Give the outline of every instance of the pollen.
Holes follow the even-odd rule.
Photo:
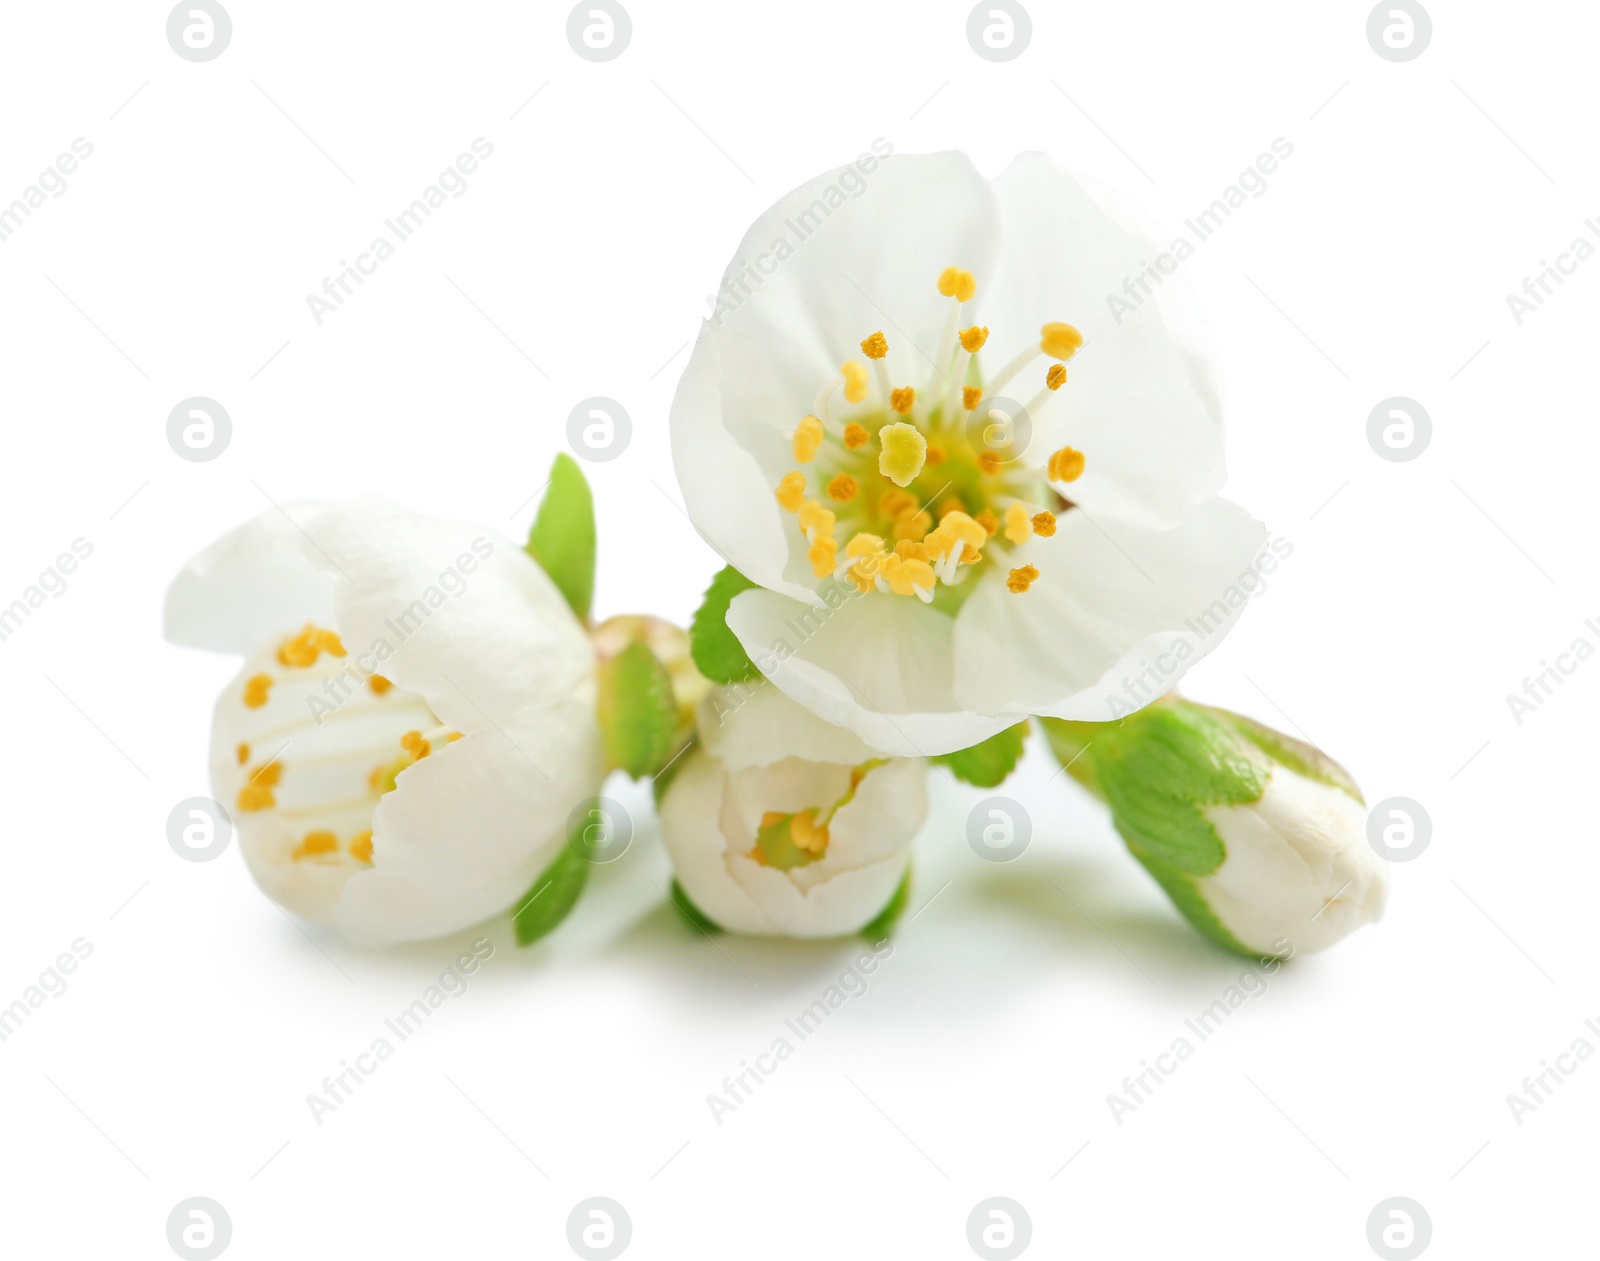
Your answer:
[[[244,690],[243,697],[243,704],[249,708],[261,708],[267,703],[269,691],[273,683],[271,676],[266,674],[258,674],[247,680]]]
[[[869,375],[866,367],[857,361],[852,360],[842,364],[841,371],[844,381],[844,393],[847,400],[852,403],[859,403],[867,396]]]
[[[978,464],[980,469],[984,474],[992,476],[999,472],[1004,462],[1001,456],[993,450],[987,448],[978,455]]]
[[[982,387],[972,386],[965,386],[962,390],[962,401],[964,410],[971,411],[982,400]]]
[[[990,332],[987,327],[974,325],[959,332],[959,338],[961,346],[970,353],[976,354],[985,344]]]
[[[431,754],[431,746],[419,730],[413,730],[404,734],[400,741],[401,747],[409,753],[414,761],[419,761]]]
[[[928,560],[928,554],[926,546],[922,542],[907,539],[898,541],[895,548],[895,554],[903,560]]]
[[[1062,364],[1056,363],[1049,368],[1046,378],[1046,383],[1049,389],[1053,391],[1058,389],[1067,381],[1067,371]]]
[[[845,553],[848,558],[855,559],[875,554],[883,549],[884,542],[883,537],[863,532],[855,534],[846,546]]]
[[[927,535],[933,526],[933,520],[930,514],[925,510],[918,509],[901,514],[896,520],[891,532],[895,540],[921,540]]]
[[[930,443],[927,450],[926,459],[926,464],[932,466],[944,463],[947,457],[946,453],[943,447],[937,444]]]
[[[927,444],[925,437],[915,426],[903,421],[881,427],[878,434],[880,443],[879,472],[900,487],[905,487],[918,476],[925,463]]]
[[[870,433],[863,425],[851,421],[844,430],[843,441],[847,449],[854,451],[866,445],[870,440]]]
[[[920,506],[920,502],[915,495],[901,489],[894,489],[885,492],[878,500],[877,509],[881,515],[891,518],[897,518],[907,512],[914,511]]]
[[[1007,509],[1005,517],[1005,534],[1007,539],[1016,546],[1024,543],[1033,533],[1032,521],[1025,507],[1019,503],[1014,503]]]
[[[965,512],[965,506],[959,498],[953,495],[941,502],[936,511],[937,515],[941,521],[952,512]]]
[[[344,658],[347,654],[337,633],[324,629],[316,631],[316,642],[321,649],[336,658]]]
[[[392,681],[385,677],[374,673],[368,679],[368,685],[374,694],[382,696],[389,692],[393,687]]]
[[[986,509],[975,515],[974,519],[984,530],[987,537],[992,537],[998,532],[1000,523],[998,517],[991,511]]]
[[[1057,523],[1055,515],[1048,511],[1041,511],[1033,516],[1032,521],[1033,530],[1038,536],[1046,538],[1051,537],[1056,533]]]
[[[776,491],[776,500],[784,510],[790,512],[797,512],[804,500],[806,479],[804,474],[798,470],[788,472],[780,481]]]
[[[942,271],[937,282],[939,292],[946,297],[954,297],[960,302],[969,301],[976,294],[976,281],[970,272],[950,265]]]
[[[860,343],[861,350],[869,359],[882,360],[888,353],[888,343],[881,330],[874,333]]]
[[[371,864],[373,851],[372,834],[369,830],[360,832],[349,841],[348,850],[352,857],[363,863]]]
[[[312,856],[336,853],[338,848],[337,838],[332,832],[319,830],[307,833],[292,855],[293,859],[297,860]]]
[[[1049,458],[1047,472],[1051,481],[1071,482],[1080,477],[1085,467],[1085,457],[1082,453],[1071,447],[1063,447],[1052,454]]]
[[[253,782],[247,784],[238,792],[237,807],[241,812],[255,812],[273,808],[276,803],[272,789],[266,785]]]
[[[810,854],[821,856],[826,850],[830,839],[827,826],[817,822],[814,810],[807,809],[792,816],[790,820],[790,837],[796,847]]]
[[[832,574],[837,562],[838,545],[835,539],[825,536],[817,539],[808,550],[808,557],[814,576],[819,579],[825,578]]]
[[[1026,565],[1019,568],[1010,569],[1006,584],[1008,591],[1014,594],[1020,594],[1026,592],[1039,577],[1039,570],[1034,565]]]
[[[795,460],[799,463],[807,463],[815,457],[822,443],[824,436],[824,430],[821,420],[815,416],[808,415],[801,421],[794,434],[792,445]]]
[[[824,537],[832,537],[836,520],[835,513],[822,507],[818,500],[808,499],[803,502],[797,514],[799,527],[809,537],[817,536]]]
[[[830,499],[842,503],[847,503],[854,499],[859,490],[859,484],[856,479],[848,474],[841,473],[833,478],[827,485],[826,492]]]
[[[247,743],[241,743],[237,746],[236,753],[237,763],[242,766],[248,761],[250,753],[250,745]]]
[[[1044,324],[1041,330],[1040,348],[1046,355],[1059,360],[1069,360],[1084,343],[1083,335],[1070,324],[1055,322]]]
[[[911,412],[915,401],[915,391],[913,387],[902,387],[891,391],[890,402],[894,411],[905,416]]]

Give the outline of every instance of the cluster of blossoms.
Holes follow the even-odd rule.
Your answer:
[[[909,896],[911,843],[925,825],[930,764],[988,788],[1009,775],[1036,724],[1051,755],[1106,803],[1129,848],[1195,927],[1224,947],[1253,955],[1318,950],[1382,913],[1384,866],[1365,842],[1363,799],[1348,775],[1318,751],[1243,718],[1167,695],[1136,711],[1123,681],[1159,653],[1187,667],[1222,637],[1187,629],[1262,549],[1264,528],[1218,493],[1225,477],[1219,404],[1204,330],[1180,277],[1117,323],[1101,299],[1160,238],[1131,207],[1032,154],[989,182],[959,153],[885,160],[866,194],[841,207],[736,309],[705,324],[671,407],[673,457],[693,523],[725,560],[688,632],[649,617],[591,617],[596,525],[583,476],[562,456],[526,545],[380,504],[296,505],[249,522],[192,560],[167,597],[170,638],[245,658],[213,717],[212,776],[257,883],[288,910],[374,945],[442,936],[509,912],[524,943],[553,929],[578,898],[591,860],[594,802],[613,771],[654,781],[677,907],[702,929],[800,937],[886,933]],[[736,258],[761,247],[823,194],[831,173],[790,193],[756,222]]]

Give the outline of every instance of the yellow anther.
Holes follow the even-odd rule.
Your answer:
[[[971,547],[980,548],[985,544],[989,536],[983,525],[977,520],[963,512],[950,514],[941,521],[940,530],[947,532],[954,538]]]
[[[970,272],[950,265],[942,271],[937,282],[939,291],[942,295],[955,298],[961,302],[969,301],[975,295],[976,289],[975,279]]]
[[[1039,571],[1033,565],[1026,565],[1019,568],[1014,568],[1009,571],[1006,585],[1008,590],[1015,594],[1026,592],[1039,577]]]
[[[1005,521],[1005,535],[1010,542],[1016,545],[1024,543],[1033,533],[1032,521],[1025,507],[1019,503],[1014,503],[1006,510]]]
[[[986,509],[975,515],[974,519],[985,532],[986,537],[992,537],[998,532],[1000,523],[998,517],[991,511]]]
[[[1047,472],[1051,481],[1072,482],[1084,472],[1085,458],[1082,453],[1071,447],[1063,447],[1052,454],[1049,459]]]
[[[414,761],[419,761],[431,754],[431,746],[419,730],[413,730],[404,734],[400,741],[401,747],[409,753]]]
[[[837,562],[838,543],[831,537],[819,537],[808,550],[808,559],[812,567],[814,576],[819,579],[827,577],[833,572]]]
[[[1059,360],[1069,360],[1084,343],[1083,335],[1070,324],[1055,322],[1044,324],[1041,330],[1040,348],[1046,355]]]
[[[919,510],[902,513],[894,523],[891,533],[896,540],[922,540],[933,526],[933,520],[927,510]]]
[[[965,506],[958,497],[952,495],[943,499],[936,510],[936,514],[941,521],[952,512],[965,512]]]
[[[836,518],[833,512],[822,507],[819,501],[812,499],[804,500],[798,511],[798,523],[801,530],[808,537],[831,538],[834,530]]]
[[[790,512],[797,512],[804,500],[806,480],[804,474],[798,470],[792,470],[781,479],[775,492],[777,501],[784,510]]]
[[[463,738],[462,732],[450,732],[446,738],[446,743],[453,743]]]
[[[814,810],[809,809],[795,814],[791,817],[789,830],[791,839],[797,848],[812,854],[821,855],[826,851],[830,838],[827,826],[817,822]]]
[[[1046,538],[1053,536],[1056,532],[1057,524],[1055,515],[1048,511],[1041,511],[1033,516],[1032,521],[1033,530],[1038,536]]]
[[[963,386],[962,391],[962,404],[964,410],[971,411],[982,400],[982,388],[975,386]]]
[[[372,834],[370,830],[359,833],[349,841],[348,850],[351,856],[361,862],[369,864],[372,862]]]
[[[868,391],[869,374],[867,368],[857,361],[851,360],[842,365],[841,372],[845,383],[843,391],[848,402],[859,403],[865,398]]]
[[[929,558],[927,549],[924,543],[914,540],[904,539],[896,542],[895,554],[903,560],[913,559],[925,561]]]
[[[991,449],[986,449],[979,453],[977,462],[980,469],[984,474],[992,476],[999,472],[1003,466],[1004,462],[1001,456]]]
[[[286,640],[280,646],[276,655],[279,664],[289,667],[304,668],[315,664],[321,650],[316,641],[316,629],[308,624],[301,633]]]
[[[859,484],[855,478],[847,474],[838,474],[827,485],[826,492],[830,498],[838,502],[846,503],[854,499],[859,490]]]
[[[870,433],[865,427],[855,422],[850,422],[845,429],[843,437],[844,444],[848,450],[858,450],[870,441]]]
[[[915,426],[905,422],[898,422],[881,427],[878,433],[880,443],[879,472],[900,487],[905,487],[920,474],[925,462],[927,443],[925,438]]]
[[[914,511],[920,507],[920,502],[915,495],[902,489],[893,489],[885,492],[878,500],[877,509],[879,514],[894,519],[907,512]]]
[[[242,766],[248,761],[250,753],[250,747],[248,743],[241,743],[237,746],[236,753],[237,763]]]
[[[861,532],[853,536],[846,546],[845,553],[848,558],[857,559],[875,554],[881,551],[884,546],[884,539],[877,535]]]
[[[958,333],[961,346],[970,353],[977,353],[986,343],[989,333],[989,328],[975,325],[963,330]]]
[[[378,696],[383,696],[393,688],[393,683],[385,677],[374,673],[367,680],[369,688]]]
[[[930,443],[927,450],[926,459],[926,464],[931,466],[941,464],[946,460],[947,456],[943,447],[937,444]]]
[[[798,463],[807,463],[815,457],[822,443],[824,436],[824,429],[821,421],[818,417],[807,415],[798,425],[793,437],[792,445],[794,457]]]
[[[237,800],[237,809],[243,812],[253,812],[269,809],[275,806],[275,797],[270,786],[252,782],[247,784],[240,790]]]
[[[1049,368],[1046,378],[1046,385],[1053,391],[1058,389],[1067,381],[1067,370],[1062,364],[1056,363]]]
[[[336,658],[342,658],[346,656],[346,651],[337,633],[326,629],[316,631],[315,635],[316,643],[321,650]]]
[[[306,834],[301,843],[293,853],[292,858],[297,860],[311,856],[335,853],[338,847],[337,837],[330,831],[314,831]]]
[[[268,674],[257,674],[246,681],[243,696],[243,702],[246,707],[253,708],[262,708],[267,702],[269,692],[274,680]]]
[[[914,405],[915,399],[915,391],[913,387],[902,387],[891,391],[890,400],[891,406],[896,413],[906,415],[910,413]]]
[[[852,585],[859,594],[865,594],[876,587],[871,565],[867,562],[859,562],[850,567],[846,574]]]
[[[369,775],[368,782],[370,790],[379,796],[394,789],[397,776],[413,764],[409,755],[401,757],[389,764],[375,768]]]
[[[932,567],[925,560],[909,559],[897,554],[890,554],[884,558],[882,565],[882,575],[894,594],[909,596],[916,595],[918,587],[931,594],[937,580]]]
[[[875,360],[882,360],[888,352],[888,343],[881,330],[874,333],[860,343],[861,350],[869,358]]]

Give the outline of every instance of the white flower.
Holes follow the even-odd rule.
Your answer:
[[[759,588],[735,597],[726,621],[754,660],[789,697],[887,753],[938,754],[972,745],[1033,713],[1088,720],[1114,717],[1128,681],[1163,660],[1162,691],[1217,642],[1236,611],[1218,601],[1262,545],[1261,525],[1216,494],[1225,479],[1219,403],[1201,323],[1184,280],[1150,267],[1167,246],[1131,209],[1032,153],[990,183],[959,153],[885,159],[856,199],[842,199],[830,173],[788,194],[750,228],[723,285],[742,300],[704,325],[671,409],[674,460],[691,516],[703,536]],[[1126,278],[1140,277],[1131,314]]]
[[[1204,811],[1223,842],[1227,857],[1217,871],[1196,881],[1200,895],[1233,937],[1256,953],[1282,954],[1288,941],[1294,953],[1311,953],[1331,946],[1364,924],[1381,919],[1389,887],[1387,865],[1367,843],[1365,805],[1342,788],[1306,777],[1281,764],[1274,766],[1262,796],[1254,803],[1210,807]]]
[[[231,813],[246,862],[262,890],[287,909],[366,944],[397,942],[446,935],[512,908],[566,845],[569,812],[597,791],[603,774],[602,742],[596,715],[595,654],[588,635],[545,573],[520,548],[489,532],[376,504],[297,506],[267,513],[226,535],[190,561],[167,593],[166,634],[174,642],[248,658],[215,705],[211,759],[213,793]]]
[[[686,756],[661,802],[660,825],[680,886],[697,909],[725,930],[747,934],[818,939],[861,931],[884,911],[907,876],[910,844],[926,816],[926,762],[876,757],[852,735],[826,726],[785,699],[774,687],[759,683],[749,695],[714,691],[701,708],[701,746]]]

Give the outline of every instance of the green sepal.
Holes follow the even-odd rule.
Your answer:
[[[715,576],[691,622],[691,655],[700,673],[713,682],[724,685],[750,681],[760,676],[760,672],[726,622],[729,605],[738,594],[757,586],[732,566],[726,566]]]
[[[1360,804],[1366,804],[1358,784],[1346,769],[1315,746],[1275,730],[1247,717],[1222,710],[1209,710],[1232,721],[1243,735],[1272,759],[1305,778],[1333,787],[1347,794]]]
[[[912,882],[911,868],[908,862],[906,870],[893,895],[876,917],[860,930],[861,936],[871,943],[877,944],[889,937],[909,902]]]
[[[545,570],[581,621],[589,619],[595,582],[597,535],[591,490],[576,460],[564,453],[557,455],[552,467],[548,488],[532,525],[525,551]]]
[[[512,917],[518,945],[528,946],[554,930],[566,917],[576,903],[585,885],[591,864],[586,860],[574,842],[569,839],[558,856],[536,880]]]
[[[678,719],[671,678],[665,666],[643,642],[635,642],[600,666],[598,714],[609,762],[637,780],[653,774],[665,764],[673,749]]]
[[[676,751],[671,760],[652,778],[652,795],[655,806],[659,808],[668,790],[699,742],[697,735],[690,737],[686,744]]]
[[[669,899],[680,917],[689,925],[708,935],[721,934],[724,930],[695,906],[677,880],[673,878],[669,893]]]
[[[933,756],[930,760],[949,768],[958,779],[977,787],[990,788],[998,786],[1008,778],[1022,755],[1030,724],[1024,721],[970,747],[945,754]]]

